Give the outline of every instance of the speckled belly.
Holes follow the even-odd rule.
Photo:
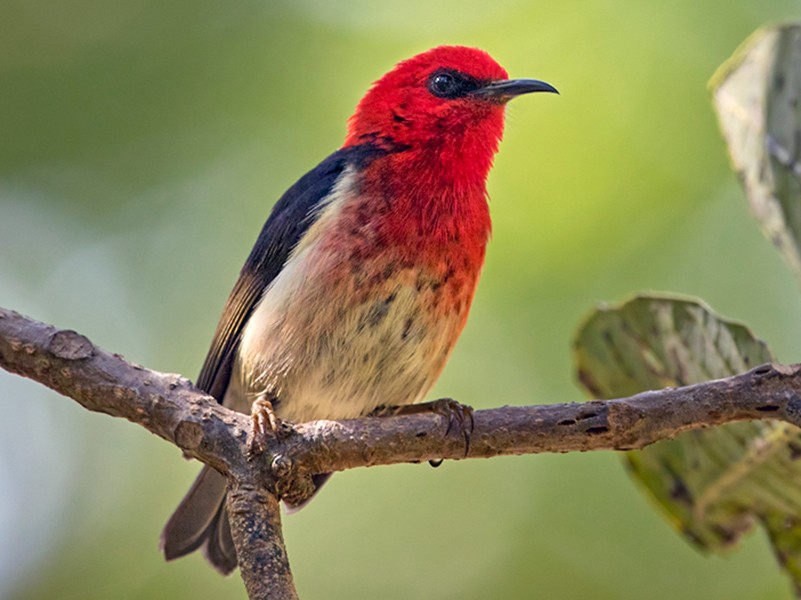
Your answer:
[[[454,290],[446,260],[436,270],[389,260],[392,254],[364,261],[357,268],[344,262],[341,255],[321,252],[319,246],[313,243],[295,254],[269,287],[245,329],[226,404],[244,412],[260,393],[274,401],[277,414],[288,421],[299,422],[323,418],[340,419],[365,415],[378,406],[407,404],[420,401],[439,375],[464,324],[475,284]]]

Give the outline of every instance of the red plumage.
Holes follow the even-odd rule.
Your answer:
[[[376,221],[376,239],[371,240],[368,252],[384,252],[386,247],[401,251],[400,261],[431,269],[433,278],[445,282],[441,296],[449,300],[442,308],[449,311],[458,305],[460,313],[469,306],[482,265],[491,225],[486,192],[486,180],[503,134],[504,122],[504,104],[500,102],[479,102],[470,97],[453,99],[437,97],[427,89],[426,82],[436,70],[450,69],[468,75],[478,81],[488,82],[507,79],[507,72],[483,50],[461,46],[440,46],[402,62],[376,82],[359,103],[350,121],[345,146],[371,142],[404,149],[372,162],[363,175],[364,198],[377,197],[392,198],[391,211],[368,203],[356,209],[373,213],[357,215],[355,220]]]

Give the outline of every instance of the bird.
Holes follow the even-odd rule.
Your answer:
[[[506,102],[518,96],[538,92],[559,93],[552,85],[538,79],[513,79],[485,50],[464,46],[438,46],[402,61],[375,82],[359,102],[348,122],[344,144],[291,186],[274,205],[227,300],[195,386],[228,407],[247,414],[256,401],[266,401],[278,419],[292,422],[367,416],[383,406],[407,406],[421,402],[442,371],[464,327],[484,261],[491,225],[486,181],[503,134]],[[227,482],[224,476],[206,465],[162,531],[161,548],[168,561],[200,549],[214,568],[226,575],[238,566],[225,504]],[[330,474],[317,474],[312,478],[316,492]]]

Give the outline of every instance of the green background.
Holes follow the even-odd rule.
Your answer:
[[[401,59],[440,43],[457,43],[484,47],[514,75],[546,79],[563,95],[523,97],[510,106],[505,140],[490,178],[494,232],[487,264],[467,329],[431,398],[446,395],[478,407],[580,400],[572,375],[570,344],[574,329],[594,304],[644,290],[667,290],[700,296],[724,316],[748,322],[785,363],[801,358],[801,295],[785,265],[751,220],[716,125],[705,82],[746,36],[761,24],[795,16],[796,3],[788,1],[561,2],[485,1],[328,2],[317,0],[274,2],[72,0],[64,1],[0,0],[0,305],[82,332],[98,344],[152,368],[195,377],[222,304],[274,200],[299,176],[340,145],[351,109],[372,81]],[[631,483],[613,453],[525,457],[357,470],[338,475],[309,508],[284,520],[287,542],[301,598],[398,598],[787,599],[791,594],[760,532],[727,558],[704,558],[675,533]],[[166,565],[157,551],[158,532],[198,470],[169,445],[130,424],[86,411],[32,383],[0,372],[0,598],[245,598],[239,577],[221,578],[196,556]]]

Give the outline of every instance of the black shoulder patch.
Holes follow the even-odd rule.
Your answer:
[[[196,383],[198,387],[221,401],[228,386],[235,357],[244,327],[269,284],[282,269],[292,250],[315,220],[315,209],[331,191],[339,178],[347,167],[362,168],[389,151],[373,144],[363,144],[341,149],[333,153],[301,178],[283,194],[273,208],[254,246],[226,303],[209,350]]]

